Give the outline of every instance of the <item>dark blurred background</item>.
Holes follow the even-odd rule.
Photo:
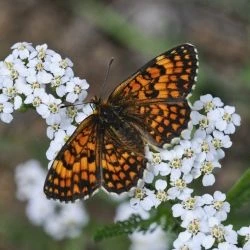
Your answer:
[[[242,124],[233,137],[233,146],[226,152],[226,156],[222,163],[223,167],[217,174],[216,184],[212,189],[227,191],[249,165],[250,159],[249,149],[250,145],[249,129],[250,125],[250,16],[250,2],[246,0],[234,0],[208,1],[190,0],[128,1],[124,0],[104,1],[32,0],[0,0],[0,60],[4,59],[10,52],[10,47],[15,43],[21,41],[31,42],[35,45],[47,43],[49,47],[65,57],[69,57],[74,62],[74,71],[76,75],[87,80],[90,85],[89,96],[99,95],[101,82],[103,82],[108,63],[111,57],[115,58],[106,87],[107,93],[119,83],[153,57],[162,52],[184,42],[189,42],[195,45],[199,51],[200,67],[197,86],[193,94],[193,99],[197,98],[202,94],[210,93],[221,98],[224,103],[235,106],[242,119]],[[6,250],[23,249],[108,249],[112,248],[127,249],[128,245],[126,238],[119,238],[96,244],[91,239],[92,233],[99,224],[111,222],[116,208],[106,197],[98,196],[85,202],[90,216],[90,224],[83,233],[84,240],[71,240],[60,242],[55,242],[44,234],[42,230],[30,224],[25,215],[25,204],[16,200],[15,195],[14,169],[17,164],[32,158],[36,158],[43,162],[45,168],[47,163],[45,155],[49,142],[46,136],[46,129],[45,124],[34,112],[30,111],[25,113],[16,113],[15,118],[11,124],[0,124],[0,249]]]

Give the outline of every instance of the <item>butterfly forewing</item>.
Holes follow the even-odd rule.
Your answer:
[[[165,101],[179,98],[182,99],[187,96],[190,92],[194,83],[197,72],[198,65],[197,54],[195,47],[189,44],[184,44],[177,47],[158,56],[145,65],[129,78],[117,87],[112,93],[108,99],[110,103],[119,105],[134,102],[135,100],[135,104],[139,104],[140,102]]]
[[[98,127],[98,117],[93,114],[84,120],[69,139],[56,157],[49,171],[45,182],[44,191],[48,198],[58,199],[62,201],[73,201],[79,198],[87,197],[100,187],[101,183],[100,168],[100,156],[98,150],[99,146],[99,136],[97,135]]]

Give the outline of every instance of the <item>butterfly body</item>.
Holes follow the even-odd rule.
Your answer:
[[[62,201],[73,201],[79,198],[87,198],[101,187],[110,192],[121,193],[136,185],[146,167],[147,160],[144,155],[144,148],[147,143],[160,147],[167,143],[170,143],[173,138],[178,137],[189,121],[190,110],[187,100],[187,96],[191,91],[195,78],[198,65],[196,49],[192,45],[183,44],[156,57],[119,85],[110,95],[106,101],[96,97],[92,98],[93,114],[83,120],[58,154],[50,169],[45,182],[44,191],[48,198],[58,199]]]

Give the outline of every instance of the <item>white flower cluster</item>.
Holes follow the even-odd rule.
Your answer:
[[[87,90],[89,86],[86,81],[74,76],[72,68],[73,64],[69,58],[63,59],[59,54],[52,50],[48,49],[47,44],[39,45],[34,48],[31,43],[21,42],[13,45],[11,54],[5,58],[5,60],[0,62],[0,119],[7,123],[11,122],[13,118],[12,114],[14,110],[23,109],[29,107],[33,107],[40,116],[45,119],[48,126],[47,131],[47,135],[51,141],[51,145],[46,154],[49,160],[53,160],[55,156],[67,139],[75,129],[75,125],[81,121],[91,112],[91,107],[84,105],[75,105],[76,104],[82,104],[87,94]],[[72,105],[64,108],[60,108],[61,102],[75,103],[73,107]]]
[[[202,183],[205,187],[213,185],[215,181],[214,172],[216,168],[222,168],[219,162],[225,155],[223,148],[229,148],[232,144],[229,135],[235,132],[235,126],[240,126],[240,116],[236,114],[234,107],[224,106],[222,102],[219,98],[213,98],[210,94],[200,97],[200,100],[195,102],[192,108],[191,117],[187,130],[183,131],[180,141],[174,140],[170,148],[164,149],[160,149],[158,153],[148,151],[147,155],[149,162],[147,169],[144,174],[143,182],[139,182],[138,187],[132,191],[133,197],[130,204],[135,207],[141,204],[144,209],[149,210],[153,207],[157,207],[162,202],[168,200],[173,200],[177,199],[182,200],[188,198],[193,191],[188,185],[197,178],[202,178]],[[146,185],[154,183],[154,189],[148,189]]]
[[[235,112],[235,107],[225,106],[219,98],[214,98],[210,95],[204,95],[192,105],[191,119],[187,130],[183,131],[180,140],[173,140],[167,149],[159,149],[159,152],[152,152],[148,150],[147,155],[149,162],[142,181],[130,192],[131,198],[130,203],[133,208],[142,209],[147,213],[152,207],[157,207],[163,202],[169,200],[176,204],[172,207],[173,216],[180,219],[183,230],[173,244],[176,249],[198,249],[215,247],[212,249],[237,249],[237,235],[245,238],[244,250],[250,249],[250,227],[242,227],[237,233],[232,229],[232,225],[223,226],[222,222],[226,220],[230,207],[225,200],[225,195],[217,191],[214,195],[192,196],[194,190],[188,185],[200,177],[203,186],[212,186],[215,181],[214,171],[221,167],[219,161],[225,156],[224,149],[231,147],[232,143],[229,136],[235,132],[235,128],[240,125],[240,117]],[[89,86],[86,81],[74,76],[72,68],[73,64],[68,58],[64,59],[57,53],[49,49],[46,44],[34,47],[29,43],[23,42],[12,45],[12,52],[4,61],[0,61],[0,120],[6,123],[12,122],[14,110],[32,107],[48,124],[47,135],[51,142],[46,155],[51,162],[65,142],[73,132],[79,122],[92,112],[90,105],[83,104]],[[43,226],[48,233],[58,239],[76,236],[88,220],[84,207],[78,203],[74,205],[62,205],[53,201],[48,201],[41,191],[45,174],[37,162],[31,161],[17,168],[16,175],[18,190],[18,199],[27,201],[27,215],[34,224]],[[66,102],[75,104],[67,107],[61,108],[61,104]]]
[[[42,226],[45,232],[57,240],[61,240],[65,238],[73,238],[79,236],[82,232],[82,228],[89,222],[89,218],[83,205],[80,201],[73,204],[63,204],[57,201],[48,200],[43,192],[43,188],[44,180],[46,176],[46,172],[36,160],[30,160],[22,164],[21,164],[16,167],[15,176],[17,187],[17,198],[22,201],[27,201],[26,214],[29,220],[35,225]]]
[[[227,214],[230,210],[230,206],[228,202],[225,201],[226,197],[225,195],[218,191],[216,191],[213,196],[206,194],[202,196],[197,196],[185,198],[182,202],[177,204],[173,205],[172,209],[174,217],[180,217],[182,221],[181,227],[185,228],[185,231],[180,233],[178,237],[174,242],[175,249],[181,249],[185,247],[192,249],[202,249],[202,247],[206,249],[210,249],[214,244],[218,244],[219,250],[221,245],[227,244],[230,246],[229,249],[239,249],[234,245],[237,244],[237,233],[232,229],[232,225],[224,226],[221,222],[226,220]]]
[[[232,225],[225,226],[221,223],[226,220],[230,209],[229,203],[225,201],[226,197],[223,193],[216,191],[213,196],[206,194],[202,196],[191,196],[194,190],[188,186],[196,179],[201,178],[203,186],[210,186],[214,184],[215,180],[214,173],[216,169],[221,168],[219,161],[225,156],[224,149],[231,147],[232,143],[229,136],[235,132],[235,127],[240,125],[240,116],[235,113],[235,107],[225,106],[219,98],[214,98],[209,94],[200,97],[200,100],[196,101],[192,107],[191,118],[187,130],[183,131],[182,135],[180,140],[173,140],[167,149],[160,149],[158,153],[149,151],[147,154],[149,160],[149,164],[142,180],[135,189],[131,191],[130,205],[135,209],[142,208],[147,211],[154,207],[158,207],[163,201],[172,200],[175,204],[172,208],[173,217],[179,217],[181,221],[181,227],[185,229],[174,242],[174,249],[242,249],[237,247],[237,232],[232,229]],[[239,230],[239,234],[244,235],[246,239],[246,245],[250,244],[249,235],[249,227]],[[219,248],[211,248],[216,246]]]

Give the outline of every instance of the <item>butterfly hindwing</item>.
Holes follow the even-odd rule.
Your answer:
[[[101,186],[100,167],[100,152],[97,150],[99,142],[97,134],[98,126],[96,115],[93,114],[84,120],[69,139],[56,157],[49,171],[45,182],[44,191],[47,197],[64,201],[73,201],[79,198],[86,198]]]
[[[146,140],[155,145],[161,147],[165,144],[169,143],[172,139],[179,136],[182,130],[186,128],[189,120],[190,112],[190,108],[186,100],[182,102],[172,103],[166,103],[162,102],[156,103],[151,103],[143,105],[137,106],[133,106],[128,109],[128,115],[131,125],[137,126],[142,133]]]
[[[131,187],[136,186],[138,179],[142,178],[143,171],[146,167],[146,159],[144,155],[144,145],[142,140],[139,136],[137,139],[138,142],[136,151],[132,148],[127,146],[126,139],[123,141],[117,136],[117,131],[112,131],[112,128],[107,128],[105,132],[103,142],[101,162],[102,168],[103,182],[102,186],[109,192],[121,193],[130,190]],[[131,127],[131,133],[133,131]],[[129,138],[129,135],[126,136]]]

